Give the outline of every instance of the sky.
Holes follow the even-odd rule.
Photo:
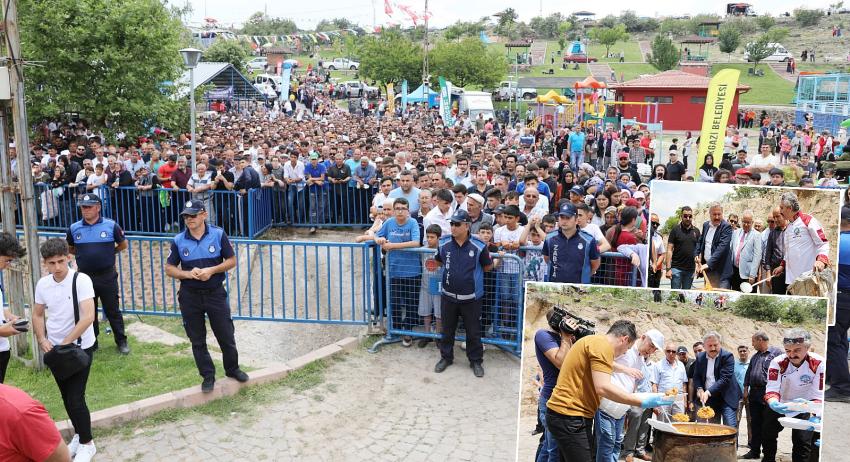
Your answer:
[[[733,190],[735,185],[695,182],[653,182],[651,186],[651,195],[650,212],[658,214],[662,224],[681,207],[687,205],[693,207],[700,203],[706,203],[720,199],[723,195]]]
[[[576,11],[585,10],[595,12],[600,18],[608,14],[618,14],[623,10],[630,9],[636,11],[639,16],[661,16],[706,13],[725,14],[725,2],[708,2],[697,0],[652,0],[650,8],[640,9],[641,2],[621,0],[608,0],[601,5],[549,0],[533,0],[524,2],[501,0],[428,0],[432,17],[429,23],[436,27],[444,27],[459,20],[474,21],[512,6],[517,11],[520,20],[526,21],[542,12],[543,16],[558,12],[567,15]],[[173,4],[182,5],[189,3],[193,8],[191,25],[199,25],[205,17],[211,17],[226,25],[239,24],[256,11],[266,11],[269,16],[293,19],[301,29],[312,29],[319,20],[344,17],[365,27],[373,25],[373,21],[380,26],[390,20],[384,13],[384,0],[321,0],[315,3],[287,1],[243,0],[236,2],[229,0],[168,0]],[[805,4],[807,8],[827,8],[831,0],[815,0],[805,3],[799,0],[749,0],[759,15],[769,11],[772,15],[783,14]],[[425,0],[391,0],[392,4],[408,5],[415,11],[424,11]],[[397,20],[403,25],[412,24]]]

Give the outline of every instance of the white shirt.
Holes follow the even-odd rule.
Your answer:
[[[436,224],[441,227],[442,232],[441,237],[451,235],[451,229],[449,220],[454,212],[454,206],[448,208],[447,214],[443,214],[438,207],[435,207],[427,213],[423,219],[423,226],[425,230],[432,224]]]
[[[4,299],[2,290],[0,290],[0,326],[6,322],[4,308],[3,310]],[[10,351],[10,343],[7,337],[0,336],[0,352]]]
[[[782,354],[772,359],[769,365],[765,396],[765,400],[775,397],[782,403],[786,403],[798,398],[809,400],[823,400],[825,369],[826,362],[820,355],[810,352],[799,367],[794,366],[787,358],[787,354]]]
[[[710,389],[716,381],[714,370],[715,370],[715,362],[717,358],[712,358],[706,355],[707,361],[707,366],[705,386],[704,390]]]
[[[193,173],[189,181],[188,180],[188,185],[191,185],[193,188],[204,185],[208,185],[212,183],[212,174],[208,170],[203,178],[200,178],[197,173]],[[207,200],[212,194],[209,189],[201,192],[196,192],[192,195],[194,199],[199,200]]]
[[[101,196],[101,191],[99,187],[105,184],[108,178],[107,174],[105,173],[99,176],[95,174],[90,175],[87,180],[87,185],[93,185],[98,186],[91,190],[91,192],[99,197]]]
[[[588,223],[585,227],[581,228],[581,230],[593,236],[597,243],[597,245],[601,245],[602,242],[604,242],[605,238],[599,226],[592,223]]]
[[[523,227],[519,226],[513,231],[509,230],[507,226],[500,226],[494,232],[493,241],[502,245],[507,242],[519,242],[521,236],[523,231]],[[502,263],[499,267],[499,272],[515,274],[520,272],[518,265],[511,259],[503,259]],[[507,251],[504,253],[516,254],[516,251]]]
[[[712,248],[714,236],[716,231],[718,227],[711,224],[709,224],[709,227],[706,232],[705,238],[705,242],[703,255],[706,261],[710,259]]]
[[[829,244],[822,226],[816,218],[803,213],[798,213],[797,217],[788,225],[783,233],[783,251],[785,267],[785,282],[790,284],[803,273],[812,269],[816,260],[819,256],[828,260],[829,250]]]
[[[71,290],[75,270],[70,268],[65,278],[60,282],[56,282],[51,274],[43,277],[37,283],[35,291],[35,303],[45,305],[47,338],[51,344],[56,345],[62,344],[63,340],[71,333],[75,324]],[[78,303],[94,298],[94,290],[90,276],[80,272],[77,281]],[[86,349],[92,346],[95,341],[93,326],[91,325],[83,332],[81,347]]]
[[[300,179],[301,181],[294,183],[299,191],[303,190],[305,185],[304,180],[304,165],[301,161],[297,161],[296,166],[292,167],[291,161],[284,164],[284,179]]]
[[[658,392],[667,392],[673,388],[677,388],[681,393],[688,382],[687,374],[684,366],[677,358],[672,366],[666,358],[655,363],[650,372],[650,381],[658,385]]]

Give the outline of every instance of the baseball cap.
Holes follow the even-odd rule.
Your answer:
[[[687,347],[683,346],[679,346],[677,349],[677,354],[683,353],[687,353],[688,351]]]
[[[452,216],[449,221],[452,223],[470,223],[470,218],[467,212],[462,209],[458,209]]]
[[[569,191],[570,193],[574,193],[580,196],[584,196],[585,192],[584,188],[578,185],[572,187]]]
[[[618,158],[627,158],[629,157],[629,153],[625,152],[626,151],[622,151],[618,154]]]
[[[769,175],[771,176],[775,175],[779,175],[784,177],[784,173],[781,169],[777,168],[772,168],[771,170],[770,168]]]
[[[192,200],[185,203],[182,211],[181,216],[186,215],[190,215],[194,216],[206,210],[205,209],[203,202],[198,200]]]
[[[479,194],[475,193],[472,194],[468,194],[470,195],[466,196],[470,199],[475,200],[479,205],[483,205],[485,201],[483,197]]]
[[[750,170],[746,168],[740,168],[735,171],[735,175],[750,176],[751,174]]]
[[[616,215],[618,212],[617,207],[613,206],[608,206],[605,211],[605,214],[607,214],[611,213]]]
[[[98,195],[94,194],[84,194],[78,201],[78,206],[85,206],[100,205],[101,201]]]
[[[651,329],[644,334],[650,339],[653,345],[659,350],[663,350],[664,346],[664,337],[662,333],[656,329]]]
[[[496,214],[503,214],[505,211],[507,206],[503,205],[505,204],[501,204],[494,208],[493,213]]]
[[[314,152],[313,152],[309,155],[309,159],[311,160],[315,159],[319,159],[319,157],[318,153]]]
[[[641,198],[645,199],[645,194],[641,191],[635,191],[633,195],[634,200],[635,199],[639,199]]]
[[[558,216],[571,217],[576,217],[577,211],[576,207],[571,203],[567,202],[562,204],[558,212]]]

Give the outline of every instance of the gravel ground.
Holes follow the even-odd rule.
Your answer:
[[[407,461],[454,460],[515,461],[519,364],[515,357],[489,348],[485,353],[486,376],[480,379],[473,376],[458,348],[456,354],[459,360],[443,374],[434,374],[433,367],[439,356],[433,345],[423,349],[392,345],[373,355],[359,349],[332,363],[325,372],[322,385],[300,392],[282,389],[280,398],[248,413],[223,419],[200,415],[138,431],[130,437],[115,435],[97,440],[99,461],[192,461],[216,458],[221,460],[332,461],[344,460]]]

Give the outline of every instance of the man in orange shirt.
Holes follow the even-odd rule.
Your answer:
[[[177,155],[172,154],[168,158],[167,162],[161,165],[157,172],[157,176],[163,189],[177,189],[176,182],[172,181],[172,177],[177,168]],[[165,232],[169,231],[173,228],[176,233],[179,229],[179,220],[177,215],[178,209],[183,206],[176,199],[176,193],[168,192],[169,196],[169,204],[165,209]]]

